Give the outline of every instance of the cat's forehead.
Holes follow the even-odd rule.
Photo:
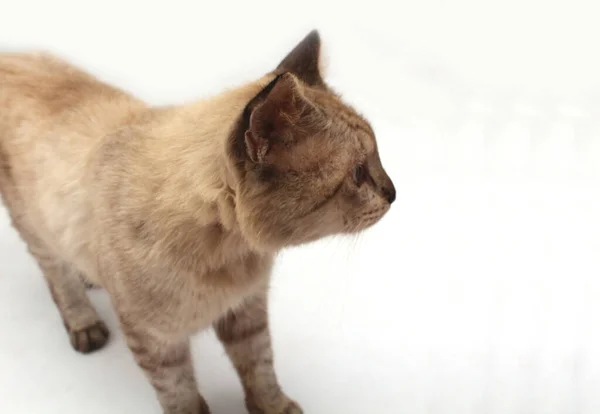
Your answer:
[[[366,154],[370,154],[376,150],[376,138],[372,127],[368,121],[353,108],[347,104],[338,96],[332,93],[321,93],[317,101],[330,121],[333,128],[338,130],[334,132],[348,145],[355,146],[360,153]]]

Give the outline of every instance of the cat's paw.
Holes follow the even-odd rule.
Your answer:
[[[281,413],[282,414],[303,414],[303,411],[299,405],[294,401],[290,400],[285,408]]]
[[[252,404],[248,404],[247,406],[249,414],[303,414],[303,411],[299,405],[295,401],[288,399],[286,399],[285,403],[281,405],[277,408],[265,409],[260,408]]]
[[[98,321],[93,324],[81,329],[75,330],[69,329],[70,340],[71,344],[75,350],[81,353],[90,353],[100,349],[105,346],[109,338],[110,333],[104,322]]]

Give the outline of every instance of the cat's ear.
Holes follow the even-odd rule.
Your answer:
[[[321,49],[321,41],[318,31],[313,30],[281,61],[276,70],[277,73],[281,73],[288,72],[292,73],[305,83],[311,86],[320,86],[324,85],[320,69]]]
[[[252,162],[261,163],[268,162],[269,156],[273,149],[289,147],[298,139],[298,131],[304,123],[316,114],[316,110],[310,101],[304,96],[300,82],[291,73],[284,73],[276,78],[263,101],[253,108],[250,116],[249,125],[244,135],[247,153]]]

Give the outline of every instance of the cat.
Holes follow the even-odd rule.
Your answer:
[[[86,285],[100,286],[108,292],[133,356],[153,386],[164,414],[207,414],[210,410],[195,381],[190,350],[190,335],[213,326],[242,382],[248,411],[252,414],[302,414],[300,406],[283,392],[274,371],[267,307],[270,270],[276,253],[286,247],[311,242],[330,235],[356,233],[373,225],[387,213],[396,196],[395,187],[381,165],[373,129],[367,121],[339,97],[323,80],[320,35],[313,30],[271,71],[259,79],[198,102],[173,107],[153,107],[46,52],[0,54],[0,190],[12,222],[40,267],[75,350],[86,354],[104,347],[110,333],[87,297]]]

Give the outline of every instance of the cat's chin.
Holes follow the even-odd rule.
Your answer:
[[[330,233],[307,236],[285,237],[285,235],[281,235],[266,239],[259,239],[255,237],[246,238],[250,247],[255,251],[265,254],[274,254],[286,248],[296,247],[313,243],[323,239],[343,234],[342,232],[332,232]]]
[[[376,214],[369,215],[365,215],[362,219],[350,220],[346,223],[344,231],[341,233],[348,235],[356,235],[368,230],[379,223],[385,216],[389,210],[389,206],[381,210]]]

